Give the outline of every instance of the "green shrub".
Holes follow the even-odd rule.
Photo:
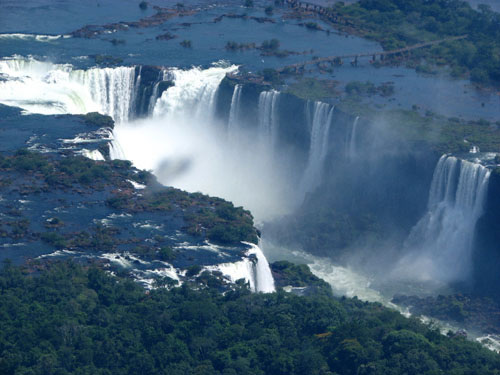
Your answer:
[[[55,232],[45,232],[40,235],[41,240],[55,247],[56,248],[61,249],[67,246],[65,238],[59,234]]]

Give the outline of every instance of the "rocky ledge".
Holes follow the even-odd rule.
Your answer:
[[[134,168],[129,161],[110,160],[109,151],[112,146],[112,119],[95,113],[82,116],[58,116],[22,115],[18,109],[2,106],[0,126],[0,252],[0,259],[10,259],[17,263],[28,263],[32,272],[55,259],[71,258],[81,262],[98,262],[114,272],[127,272],[150,286],[156,283],[167,285],[201,277],[206,282],[214,283],[214,276],[221,285],[229,285],[240,278],[251,284],[256,277],[260,249],[255,246],[259,233],[254,227],[252,215],[247,211],[224,200],[197,193],[192,194],[159,184],[151,173]],[[202,276],[206,270],[211,276]]]

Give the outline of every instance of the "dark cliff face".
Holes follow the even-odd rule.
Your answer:
[[[426,211],[429,190],[435,165],[440,155],[417,148],[413,150],[394,150],[390,153],[370,157],[370,153],[354,162],[346,162],[332,154],[327,160],[322,174],[323,180],[315,190],[307,195],[299,209],[292,215],[279,222],[269,223],[266,228],[266,233],[273,239],[294,247],[300,247],[313,254],[339,259],[349,254],[351,248],[365,248],[369,252],[378,251],[388,246],[401,248],[411,229]]]
[[[366,119],[359,119],[356,128],[355,146],[346,143],[346,137],[352,129],[353,118],[339,111],[335,117],[336,124],[330,141],[333,145],[326,161],[322,183],[315,194],[325,195],[329,190],[331,198],[326,200],[332,202],[332,206],[343,212],[350,212],[357,215],[370,214],[377,223],[377,227],[384,233],[405,236],[426,210],[430,186],[435,166],[440,156],[424,143],[408,142],[399,138],[397,135]]]
[[[407,141],[391,127],[366,119],[359,119],[338,109],[334,109],[327,142],[327,152],[320,175],[321,180],[317,182],[314,189],[306,194],[304,201],[293,214],[276,222],[266,224],[266,234],[287,245],[299,246],[312,253],[336,257],[354,245],[385,240],[390,236],[393,243],[402,243],[413,226],[425,212],[433,172],[440,155],[429,145],[423,142]],[[278,109],[277,142],[275,146],[281,153],[286,152],[293,161],[292,167],[299,185],[307,164],[310,150],[312,119],[314,112],[314,103],[286,93],[280,93],[277,103]],[[235,84],[242,84],[239,112],[244,127],[258,127],[258,105],[260,92],[270,90],[268,86],[252,83],[243,83],[227,77],[219,87],[217,114],[227,124]]]
[[[135,102],[131,104],[133,109],[132,117],[144,117],[148,115],[151,105],[157,98],[161,97],[162,93],[175,84],[171,81],[167,80],[163,80],[164,71],[162,67],[144,65],[135,67],[135,80],[138,84],[136,88]]]
[[[286,149],[288,153],[293,154],[302,164],[306,162],[309,149],[310,130],[307,126],[307,101],[286,93],[281,93],[277,102],[278,110],[278,135],[276,148]],[[271,87],[265,85],[253,83],[243,83],[240,100],[239,115],[243,128],[252,129],[257,129],[259,122],[259,97],[261,92],[271,90]],[[221,83],[218,89],[217,96],[217,101],[216,114],[223,124],[227,124],[229,116],[234,88],[238,81],[226,77]]]
[[[478,221],[476,227],[475,243],[473,257],[473,269],[474,291],[479,294],[488,295],[500,299],[500,291],[498,287],[500,281],[500,173],[497,171],[493,171],[490,177],[484,215]]]
[[[341,259],[349,254],[353,248],[364,248],[366,252],[377,252],[389,246],[400,250],[410,231],[426,211],[430,187],[435,167],[441,154],[432,142],[409,140],[401,130],[373,120],[361,118],[356,125],[356,135],[352,136],[355,117],[335,108],[328,140],[328,151],[321,175],[321,180],[315,189],[306,195],[304,201],[293,214],[270,223],[266,223],[264,232],[267,238],[294,248],[299,247],[310,253]],[[500,295],[497,289],[500,265],[500,174],[493,173],[490,182],[485,214],[477,223],[477,232],[473,253],[473,283],[479,294]],[[282,92],[279,97],[279,108],[278,147],[293,153],[297,161],[294,167],[299,181],[307,163],[311,133],[307,101]],[[271,88],[253,83],[247,84],[243,83],[241,105],[245,126],[258,126],[258,99],[261,92]],[[236,80],[224,79],[218,91],[218,116],[227,122]]]

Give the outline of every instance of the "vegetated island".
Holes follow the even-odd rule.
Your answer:
[[[422,72],[433,72],[433,66],[447,68],[453,77],[468,77],[473,83],[498,89],[500,84],[500,13],[494,12],[486,5],[480,5],[476,11],[468,2],[459,0],[426,1],[422,0],[407,1],[397,0],[361,0],[347,4],[338,1],[330,8],[321,8],[320,16],[342,31],[380,42],[385,51],[395,50],[422,43],[434,41],[449,37],[465,36],[467,38],[443,43],[426,48],[416,49],[406,54],[402,53],[384,59],[383,63],[399,63],[405,60],[411,66]],[[298,13],[311,11],[297,8]],[[292,6],[299,3],[291,1]]]

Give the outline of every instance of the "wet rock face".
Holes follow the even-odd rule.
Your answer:
[[[134,107],[133,113],[133,117],[140,118],[147,117],[153,109],[156,101],[168,88],[174,85],[173,81],[168,80],[164,80],[165,70],[164,68],[155,66],[144,65],[135,67],[135,80],[138,84],[136,90],[136,95],[134,103],[132,103]]]
[[[500,269],[500,221],[498,217],[500,210],[500,175],[497,169],[491,175],[488,189],[487,202],[484,215],[479,219],[476,227],[475,242],[475,251],[473,255],[474,291],[480,294],[492,296],[500,301],[500,292],[498,289],[500,278],[498,270]]]
[[[241,244],[241,240],[257,243],[258,237],[250,213],[221,199],[209,197],[199,193],[191,194],[159,184],[151,173],[134,169],[128,161],[109,161],[105,151],[110,145],[109,133],[112,126],[108,117],[95,114],[80,116],[21,116],[18,110],[3,106],[0,128],[0,259],[12,258],[17,264],[31,258],[30,263],[70,257],[81,262],[97,261],[114,270],[127,270],[135,277],[150,284],[160,277],[178,281],[197,277],[199,272],[187,277],[181,270],[196,266],[202,267],[242,260],[250,246]]]

